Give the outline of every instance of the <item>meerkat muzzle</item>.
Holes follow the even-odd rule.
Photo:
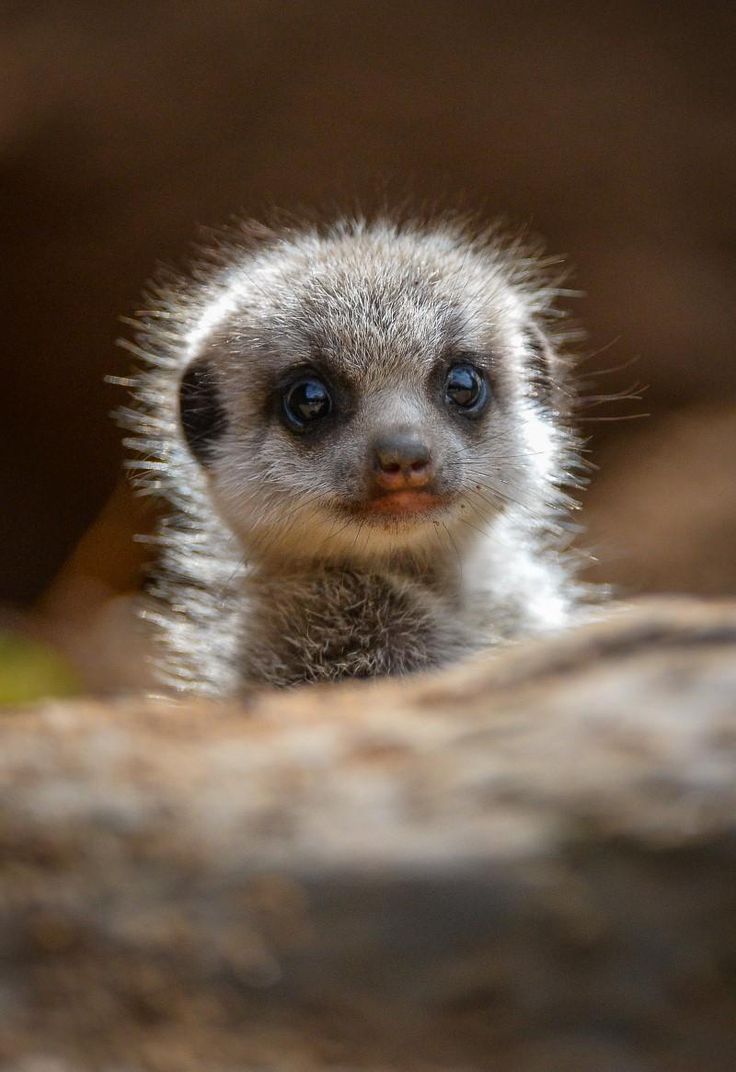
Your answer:
[[[376,487],[382,491],[397,493],[405,491],[426,488],[435,476],[434,467],[429,446],[414,430],[399,428],[378,438],[373,445],[373,481]]]
[[[366,512],[383,515],[391,515],[395,516],[411,514],[425,513],[442,505],[442,500],[438,496],[426,491],[409,489],[385,493],[369,501],[366,506]]]

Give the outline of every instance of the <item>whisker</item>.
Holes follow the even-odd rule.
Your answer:
[[[651,417],[651,413],[647,412],[642,413],[614,416],[597,416],[577,419],[581,422],[587,423],[600,422],[607,422],[633,420],[643,419]]]
[[[622,336],[618,335],[597,349],[593,351],[584,354],[576,360],[577,366],[580,367],[586,363],[605,353],[621,342]],[[626,362],[621,368],[628,367],[635,358]],[[599,371],[585,375],[600,375]]]
[[[449,541],[455,553],[461,576],[463,571],[462,564],[462,560],[459,549],[453,536],[448,526],[445,522],[441,522],[442,527],[446,533]]]
[[[459,519],[460,522],[465,525],[469,528],[477,533],[484,538],[487,536],[487,530],[479,528],[472,523],[466,518],[461,516]]]

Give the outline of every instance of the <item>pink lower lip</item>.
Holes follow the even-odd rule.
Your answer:
[[[368,502],[365,507],[368,512],[398,515],[423,512],[439,505],[441,501],[437,496],[428,492],[412,490],[405,490],[387,493]]]

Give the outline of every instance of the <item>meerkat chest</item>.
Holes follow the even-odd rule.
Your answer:
[[[240,659],[244,683],[266,683],[284,685],[359,677],[398,675],[438,665],[471,651],[476,646],[452,598],[445,596],[414,580],[394,574],[333,569],[303,576],[263,578],[252,575],[245,584],[246,618]]]

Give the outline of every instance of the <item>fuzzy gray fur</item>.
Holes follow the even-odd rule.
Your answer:
[[[146,616],[155,630],[161,681],[175,689],[228,696],[253,683],[286,684],[403,673],[448,663],[467,653],[514,637],[564,626],[574,617],[585,593],[575,574],[566,516],[573,503],[568,490],[581,484],[579,449],[568,419],[572,396],[563,322],[555,307],[560,285],[536,251],[501,241],[494,232],[476,233],[455,220],[403,225],[386,218],[375,221],[343,220],[327,228],[242,226],[226,237],[188,279],[156,283],[137,319],[139,331],[132,349],[145,363],[135,382],[136,407],[124,414],[140,459],[132,464],[147,489],[165,497],[170,511],[160,530],[160,570]],[[431,435],[453,503],[434,518],[377,525],[338,511],[361,497],[365,443],[377,425],[410,420]],[[351,415],[320,445],[306,445],[284,428],[266,403],[285,368],[323,361],[349,384],[355,401]],[[443,413],[427,385],[431,369],[446,352],[475,354],[487,367],[495,391],[487,417],[467,431]],[[206,465],[194,460],[182,433],[177,399],[183,371],[204,358],[216,376],[228,425]]]

